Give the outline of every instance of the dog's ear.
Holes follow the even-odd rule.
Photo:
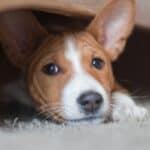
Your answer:
[[[41,43],[47,36],[48,33],[47,32],[40,24],[33,14],[29,11],[23,11],[19,10],[17,11],[8,12],[2,13],[0,15],[0,41],[2,45],[3,47],[4,45],[4,51],[8,57],[11,62],[16,66],[22,69],[29,59],[29,56],[34,52],[32,51],[36,50]]]
[[[134,27],[136,7],[135,9],[135,0],[109,0],[109,1],[103,8],[96,16],[92,21],[90,25],[89,25],[87,29],[96,39],[104,48],[106,50],[112,61],[117,59],[119,55],[123,50],[124,47],[126,43],[126,41],[131,32],[133,27]]]

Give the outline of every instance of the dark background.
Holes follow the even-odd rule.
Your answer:
[[[124,52],[114,65],[114,70],[118,80],[123,84],[129,88],[140,92],[145,92],[149,93],[150,85],[150,30],[139,27],[135,27],[135,28],[132,34],[129,39],[126,47]]]

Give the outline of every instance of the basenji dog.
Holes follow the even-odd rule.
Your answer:
[[[4,13],[0,15],[0,25],[1,41],[5,49],[5,52],[12,63],[21,68],[22,71],[25,78],[25,83],[27,90],[24,90],[23,93],[29,93],[30,98],[26,97],[24,101],[27,103],[31,97],[33,103],[36,104],[36,108],[48,118],[60,123],[71,122],[95,122],[93,121],[104,122],[110,118],[114,121],[119,121],[131,118],[132,119],[144,119],[148,113],[146,109],[136,104],[128,92],[121,86],[117,82],[113,74],[111,63],[116,60],[121,53],[122,53],[127,40],[134,26],[135,18],[135,0],[109,0],[101,10],[97,14],[88,26],[83,30],[79,32],[72,32],[60,33],[56,35],[47,32],[34,15],[29,11],[16,11],[9,13]],[[21,100],[23,96],[19,96],[21,92],[19,92],[22,88],[15,84],[13,84],[4,89],[12,94],[14,90],[16,90],[15,94],[17,99]]]

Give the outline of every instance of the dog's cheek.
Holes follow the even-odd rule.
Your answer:
[[[59,103],[60,94],[61,88],[61,80],[60,82],[56,82],[55,79],[51,79],[50,77],[48,78],[47,76],[43,75],[40,73],[34,73],[33,76],[32,81],[29,82],[30,86],[29,86],[31,91],[31,95],[37,95],[36,99],[35,100],[35,101],[39,101],[39,97],[40,98],[42,99],[41,104],[45,103],[50,105],[52,104]],[[56,80],[59,81],[59,79]]]
[[[41,110],[41,108],[43,112],[54,113],[55,113],[59,116],[62,116],[63,118],[62,110],[62,106],[61,97],[63,89],[69,78],[69,75],[63,74],[65,75],[59,75],[55,77],[46,75],[38,69],[35,69],[35,70],[31,72],[28,78],[29,89],[31,96],[32,96],[38,110]]]

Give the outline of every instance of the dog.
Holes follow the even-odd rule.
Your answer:
[[[62,33],[55,35],[48,33],[35,17],[30,11],[16,11],[9,13],[0,14],[0,31],[1,35],[0,40],[10,61],[22,70],[25,81],[26,90],[23,90],[23,95],[25,92],[30,95],[22,102],[30,104],[31,100],[35,104],[38,111],[54,121],[59,123],[80,122],[97,122],[102,123],[110,119],[114,121],[122,121],[130,118],[142,120],[147,116],[148,112],[144,107],[137,106],[127,90],[118,84],[113,74],[111,63],[116,60],[123,51],[126,42],[134,26],[135,18],[135,0],[109,0],[106,4],[97,14],[86,28],[79,32],[72,32]],[[5,92],[17,97],[15,99],[22,99],[23,96],[19,97],[21,88],[17,82],[6,87],[5,88]],[[14,90],[17,91],[14,95]]]

